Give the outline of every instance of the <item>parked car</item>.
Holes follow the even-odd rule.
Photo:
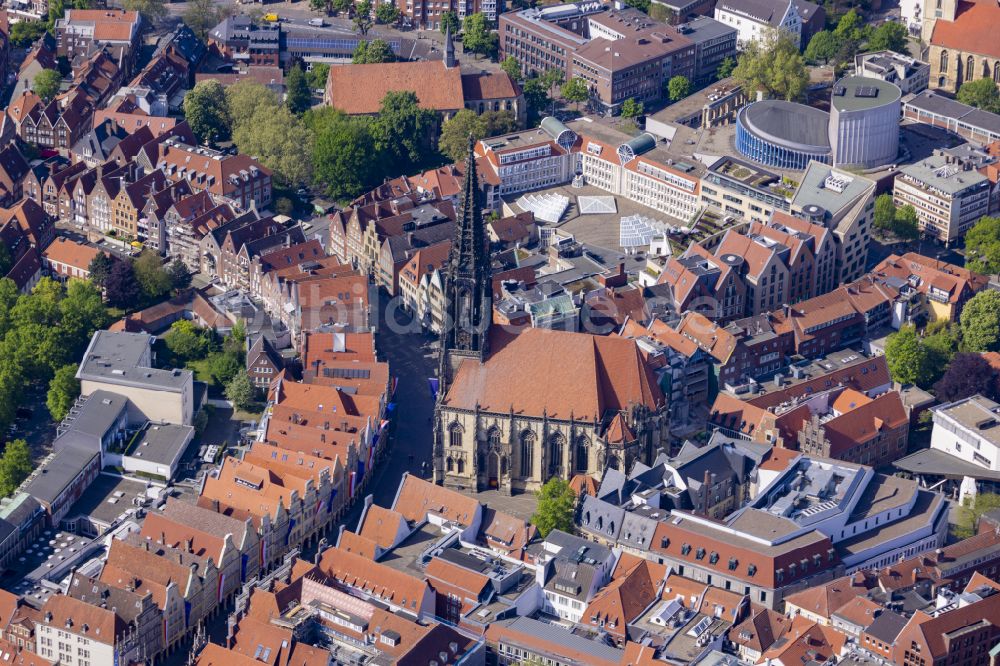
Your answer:
[[[308,25],[316,27],[324,27],[325,23],[324,19],[320,18],[313,18],[308,21]]]

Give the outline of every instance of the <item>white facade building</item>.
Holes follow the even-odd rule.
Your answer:
[[[931,448],[941,451],[985,470],[1000,471],[1000,404],[979,395],[939,406],[933,409],[933,427],[931,441]]]
[[[773,30],[780,29],[790,34],[796,44],[801,46],[802,26],[802,18],[791,0],[756,1],[736,0],[722,0],[715,6],[714,19],[737,30],[737,45],[741,50],[750,43],[761,39]]]

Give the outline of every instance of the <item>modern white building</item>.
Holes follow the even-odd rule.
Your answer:
[[[992,471],[1000,471],[1000,404],[988,399],[981,395],[976,395],[966,399],[938,406],[933,409],[933,427],[931,439],[931,448],[938,450],[981,468]]]
[[[760,39],[774,30],[781,30],[790,34],[797,45],[801,45],[803,18],[796,3],[790,0],[722,0],[715,6],[714,19],[737,30],[737,43],[739,48],[745,48],[747,44]]]
[[[816,530],[828,536],[835,546],[847,573],[863,569],[885,566],[943,545],[947,535],[947,503],[942,495],[921,489],[916,481],[876,473],[871,467],[835,460],[802,456],[756,496],[742,512],[729,519],[729,526],[754,530],[756,526],[779,517],[792,522],[801,530]]]

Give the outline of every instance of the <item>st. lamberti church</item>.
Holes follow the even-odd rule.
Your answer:
[[[492,327],[492,292],[491,265],[483,223],[473,143],[470,139],[456,229],[445,277],[446,330],[442,338],[434,432],[434,480],[444,486],[480,490],[495,488],[506,493],[536,490],[551,477],[569,478],[579,473],[602,475],[606,468],[629,469],[635,461],[648,462],[665,440],[667,425],[666,400],[638,346],[632,340],[531,327],[516,335]]]

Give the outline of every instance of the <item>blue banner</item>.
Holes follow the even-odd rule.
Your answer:
[[[428,379],[432,397],[432,398],[436,400],[439,388],[439,378],[430,378]]]

